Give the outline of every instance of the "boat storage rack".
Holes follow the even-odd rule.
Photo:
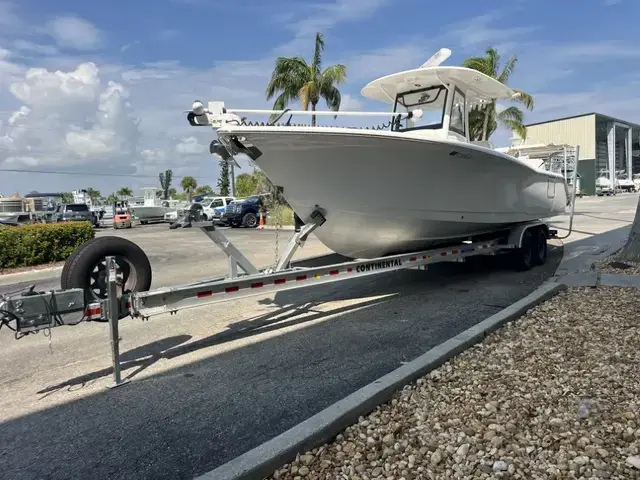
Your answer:
[[[39,293],[33,285],[26,291],[0,297],[0,327],[7,326],[15,331],[16,338],[60,326],[76,325],[84,321],[100,321],[109,323],[113,366],[114,387],[128,382],[120,377],[119,321],[127,317],[144,319],[164,313],[172,314],[182,309],[297,288],[306,287],[411,268],[426,268],[432,264],[443,262],[462,262],[468,257],[479,255],[493,255],[507,251],[515,252],[516,261],[524,269],[546,262],[546,239],[557,235],[557,231],[549,229],[546,223],[537,221],[520,224],[481,239],[464,242],[458,245],[372,259],[347,261],[330,265],[304,268],[291,266],[291,260],[298,248],[303,246],[309,235],[325,222],[322,210],[316,209],[309,222],[295,233],[275,267],[261,270],[256,267],[210,222],[193,223],[228,256],[229,276],[173,287],[166,287],[144,291],[126,291],[124,273],[117,262],[122,252],[114,253],[109,250],[109,239],[120,244],[131,244],[141,252],[146,262],[138,263],[149,268],[148,276],[150,285],[150,265],[146,256],[135,244],[121,237],[97,237],[77,249],[67,261],[62,274],[62,286],[81,256],[102,245],[100,254],[104,264],[103,297],[97,296],[84,285]]]

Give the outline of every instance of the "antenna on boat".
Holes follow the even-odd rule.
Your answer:
[[[425,62],[418,68],[434,67],[438,66],[444,62],[445,60],[449,58],[452,53],[450,49],[446,48],[441,48]]]

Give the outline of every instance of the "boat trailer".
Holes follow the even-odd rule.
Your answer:
[[[127,379],[121,379],[119,321],[127,317],[147,320],[153,316],[166,313],[173,314],[182,309],[207,305],[297,288],[307,287],[413,268],[425,269],[430,265],[443,262],[463,262],[470,256],[511,253],[514,268],[524,270],[545,263],[547,258],[547,238],[557,238],[557,230],[550,230],[547,224],[541,221],[521,223],[488,235],[471,239],[456,245],[365,260],[353,260],[318,267],[291,267],[291,261],[298,248],[303,247],[309,235],[326,221],[323,210],[318,208],[311,214],[310,221],[294,234],[275,267],[260,270],[218,229],[210,222],[193,223],[227,255],[229,272],[227,276],[175,287],[167,287],[151,290],[151,266],[147,256],[135,243],[120,237],[97,237],[78,247],[66,261],[61,277],[62,289],[45,292],[35,291],[35,284],[26,291],[0,297],[0,327],[5,326],[15,331],[16,339],[55,327],[76,325],[84,321],[109,322],[113,369],[113,383],[110,388],[128,383]]]

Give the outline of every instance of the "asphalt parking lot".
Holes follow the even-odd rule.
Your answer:
[[[42,334],[16,341],[3,330],[0,334],[0,386],[0,471],[9,479],[188,479],[212,469],[289,428],[354,391],[526,295],[554,273],[561,258],[561,248],[551,248],[548,265],[517,274],[500,262],[482,262],[475,267],[458,264],[437,265],[425,272],[412,270],[240,300],[156,317],[147,322],[128,320],[121,323],[124,376],[134,379],[130,384],[111,391],[105,388],[111,381],[108,329],[104,323],[54,329],[49,339]],[[175,285],[225,273],[227,260],[198,229],[168,231],[165,224],[117,232],[144,247],[154,267],[154,287]],[[628,228],[638,195],[581,202],[576,222],[579,239],[566,247],[577,253],[596,232]],[[275,258],[275,231],[241,230],[224,231],[259,266],[271,265]],[[328,253],[313,236],[297,258]],[[39,289],[58,285],[54,274],[37,282]],[[294,232],[284,231],[281,249]],[[4,285],[0,292],[14,290],[21,285]]]

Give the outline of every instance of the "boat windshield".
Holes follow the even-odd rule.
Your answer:
[[[423,117],[417,120],[407,119],[393,122],[391,130],[401,132],[422,129],[441,129],[443,125],[444,109],[446,103],[447,89],[443,86],[436,86],[402,93],[397,95],[393,112],[404,113],[417,109],[423,109]]]

